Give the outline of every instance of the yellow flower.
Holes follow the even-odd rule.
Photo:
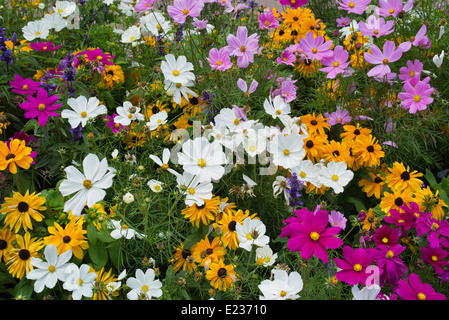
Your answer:
[[[9,147],[4,141],[0,141],[0,170],[5,170],[7,167],[12,174],[17,174],[17,166],[18,166],[24,169],[29,169],[33,159],[30,155],[32,151],[31,147],[27,147],[24,140],[14,139],[9,143]]]
[[[325,129],[328,130],[331,128],[330,124],[326,122],[327,118],[324,118],[322,114],[315,116],[315,113],[311,114],[309,114],[301,116],[301,120],[306,126],[308,130],[309,134],[312,133],[317,132],[320,134],[325,134]]]
[[[196,270],[197,266],[193,257],[192,252],[191,250],[193,250],[195,245],[190,248],[190,249],[184,248],[184,244],[180,243],[179,247],[173,248],[175,249],[175,253],[173,257],[174,261],[173,269],[175,272],[181,269],[182,269],[182,271],[188,270],[191,272],[195,270]]]
[[[303,147],[306,151],[306,158],[311,161],[315,163],[319,161],[321,159],[321,155],[324,147],[327,143],[328,142],[327,137],[325,134],[321,134],[310,132],[309,131],[309,136],[305,139],[302,141],[304,142]]]
[[[96,273],[97,277],[93,288],[93,295],[92,299],[95,300],[108,300],[111,298],[110,295],[111,294],[108,290],[107,285],[112,282],[116,282],[117,278],[112,273],[112,269],[111,269],[106,273],[103,266],[100,271],[96,271],[92,268],[91,267],[91,271]]]
[[[210,281],[211,286],[216,289],[223,291],[225,291],[229,288],[233,287],[235,281],[238,281],[234,268],[231,264],[227,265],[221,260],[217,261],[219,262],[209,264],[209,268],[206,274],[206,279]]]
[[[44,247],[44,240],[37,238],[31,238],[31,234],[27,232],[24,236],[17,234],[16,237],[16,241],[17,247],[11,250],[7,262],[8,266],[8,270],[13,277],[20,279],[34,269],[30,261],[32,257],[40,257],[39,250]]]
[[[209,239],[206,235],[206,237],[198,242],[194,247],[192,251],[192,255],[196,262],[203,266],[210,262],[218,262],[218,260],[223,259],[226,252],[223,246],[219,237],[215,237],[211,243]]]
[[[423,174],[419,173],[415,170],[411,172],[408,166],[406,170],[404,163],[395,162],[392,168],[388,168],[389,173],[387,175],[385,181],[389,187],[393,190],[399,190],[401,191],[406,190],[410,192],[416,192],[420,190],[423,183],[423,181],[417,178],[423,176]]]
[[[322,147],[321,151],[321,158],[328,162],[332,161],[339,162],[344,161],[347,165],[350,159],[350,155],[349,150],[346,145],[336,141],[332,140],[327,144]]]
[[[357,123],[356,126],[350,125],[345,125],[343,126],[344,132],[341,133],[340,136],[342,138],[342,142],[354,142],[358,140],[360,138],[364,136],[369,136],[370,132],[371,134],[371,129],[365,128],[360,127],[360,123]]]
[[[13,243],[14,242],[16,238],[15,233],[13,233],[10,229],[5,227],[6,228],[1,229],[0,232],[0,261],[2,261],[7,262],[10,251],[14,248]]]
[[[389,192],[384,192],[384,194],[380,203],[380,207],[382,211],[388,214],[390,214],[389,213],[391,209],[395,209],[399,211],[399,212],[403,212],[403,210],[399,208],[405,204],[409,205],[408,204],[413,201],[414,201],[414,199],[411,194],[407,191],[402,191],[396,190],[391,193]]]
[[[48,227],[48,231],[51,235],[44,238],[45,245],[49,245],[51,244],[56,246],[59,254],[61,254],[71,249],[76,258],[81,259],[83,258],[83,250],[86,250],[89,246],[89,244],[86,237],[84,235],[88,232],[85,230],[83,230],[83,224],[84,220],[83,217],[78,218],[72,215],[69,223],[64,228],[55,221],[54,226]]]
[[[244,213],[240,208],[238,211],[230,210],[225,210],[222,215],[220,222],[220,227],[222,235],[221,236],[221,240],[224,246],[229,248],[229,249],[233,250],[239,247],[239,242],[238,237],[236,231],[236,223],[242,223],[245,218],[249,216],[249,212],[247,209]]]
[[[415,193],[415,201],[418,205],[421,212],[431,212],[433,218],[438,219],[436,220],[441,220],[445,218],[446,214],[443,208],[447,208],[449,206],[438,196],[439,192],[438,189],[434,194],[428,185],[426,188],[422,188]]]
[[[104,74],[100,83],[100,87],[105,86],[109,89],[113,89],[117,84],[121,84],[124,83],[125,79],[124,73],[120,65],[105,65],[105,69]]]
[[[371,179],[364,179],[366,178],[361,179],[358,183],[359,186],[362,187],[362,191],[366,193],[368,197],[370,197],[374,195],[377,199],[380,199],[380,197],[384,188],[385,184],[383,176],[379,173],[373,171],[369,171],[368,174],[369,175]]]
[[[358,163],[363,166],[368,167],[376,166],[380,164],[380,160],[385,154],[380,144],[376,142],[376,138],[370,135],[366,136],[362,136],[353,143],[351,150],[355,156]]]
[[[13,192],[13,197],[6,197],[1,209],[0,212],[4,215],[6,215],[4,222],[5,225],[12,229],[17,233],[22,226],[25,232],[33,229],[31,218],[32,219],[39,222],[45,217],[39,212],[47,209],[43,206],[46,201],[45,197],[41,197],[33,192],[31,195],[28,190],[23,196],[18,192]]]
[[[375,224],[377,223],[378,219],[378,217],[376,217],[372,209],[371,208],[366,212],[366,217],[364,221],[362,223],[362,229],[367,230],[375,229]]]
[[[181,214],[187,219],[189,219],[191,223],[199,227],[201,221],[205,226],[215,219],[215,215],[219,212],[221,202],[219,197],[217,196],[210,199],[205,199],[203,205],[199,206],[198,207],[196,203],[191,206],[186,206],[186,208],[182,210]]]

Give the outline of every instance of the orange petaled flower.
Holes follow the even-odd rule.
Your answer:
[[[196,203],[191,206],[186,206],[186,208],[182,210],[182,214],[185,218],[190,220],[190,222],[198,227],[201,221],[204,225],[208,225],[210,221],[215,219],[215,215],[219,213],[221,201],[220,202],[220,197],[217,196],[210,199],[205,199],[203,205],[199,206]]]
[[[7,167],[12,174],[17,174],[17,166],[18,166],[24,169],[29,169],[33,159],[30,155],[32,151],[31,147],[27,147],[24,140],[14,139],[8,144],[0,140],[0,170],[5,170]]]
[[[370,135],[366,136],[362,136],[353,143],[351,151],[355,156],[357,161],[363,166],[368,167],[377,166],[380,164],[380,160],[385,154],[380,144],[376,142],[376,138]]]
[[[27,232],[24,236],[17,234],[16,237],[16,242],[17,246],[10,251],[8,258],[8,270],[13,277],[20,279],[34,269],[31,263],[31,257],[39,257],[40,255],[39,251],[44,247],[44,240],[37,238],[31,238],[31,234]]]
[[[233,265],[226,265],[223,260],[219,260],[218,262],[209,264],[209,268],[206,274],[206,279],[210,281],[211,286],[218,290],[225,291],[230,287],[234,286],[234,282],[238,280],[235,273]]]
[[[177,248],[173,248],[175,249],[175,253],[173,257],[174,262],[173,269],[175,272],[179,270],[186,271],[184,270],[189,270],[189,272],[196,270],[197,266],[193,257],[192,252],[191,250],[193,250],[195,245],[193,245],[190,249],[184,248],[184,244],[182,242]]]
[[[10,229],[5,227],[5,228],[1,229],[0,232],[0,261],[2,261],[7,262],[10,251],[14,248],[13,243],[15,240],[15,233],[13,233]]]
[[[304,115],[300,117],[303,124],[304,123],[305,124],[307,128],[309,133],[317,132],[321,134],[325,134],[325,129],[329,130],[331,126],[326,121],[330,119],[324,117],[320,114],[316,116],[314,112],[311,116],[311,114]]]
[[[385,181],[389,187],[393,190],[407,190],[410,192],[416,192],[420,190],[423,183],[423,181],[417,178],[424,175],[415,170],[415,171],[410,172],[409,166],[406,169],[404,163],[395,162],[392,168],[388,168],[389,173],[386,175]]]
[[[220,238],[216,236],[211,243],[209,239],[206,235],[206,237],[198,242],[195,246],[192,254],[196,262],[203,266],[211,262],[216,262],[224,257],[226,252],[222,245]]]
[[[362,191],[366,193],[368,197],[369,197],[373,196],[380,200],[380,197],[384,188],[385,184],[383,176],[379,173],[377,173],[373,171],[369,171],[368,174],[369,175],[371,179],[368,179],[362,178],[358,183],[359,186],[362,187]]]

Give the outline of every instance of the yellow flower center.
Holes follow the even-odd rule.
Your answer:
[[[50,272],[54,272],[56,269],[54,265],[50,265],[48,268],[49,273]]]
[[[318,233],[314,231],[312,233],[311,231],[310,237],[312,240],[317,241],[320,237],[319,233]]]
[[[24,90],[28,90],[28,85],[23,85],[22,89]]]
[[[300,177],[303,178],[305,178],[307,176],[305,172],[301,171],[300,173]]]
[[[123,224],[121,228],[123,229],[121,230],[125,230],[129,228],[128,227],[126,224]]]
[[[362,270],[362,266],[360,264],[356,264],[353,266],[353,270],[357,272],[360,272]]]
[[[41,103],[41,104],[38,105],[38,107],[39,111],[43,111],[45,109],[45,105]]]
[[[338,61],[334,61],[333,63],[333,67],[338,67],[339,66],[339,62]]]
[[[271,25],[270,24],[270,22],[268,20],[263,23],[267,26]]]
[[[389,60],[387,59],[385,59],[381,62],[385,65],[389,63]]]
[[[162,166],[162,169],[166,170],[167,168],[168,170],[169,165],[164,163]]]
[[[251,234],[249,232],[246,236],[246,237],[248,240],[252,240],[253,238]]]
[[[382,240],[382,241],[384,244],[388,243],[388,238],[386,237],[385,236]]]
[[[317,53],[318,49],[317,51],[317,48],[313,48],[312,51],[313,53]]]
[[[133,116],[133,114],[128,114],[128,118],[131,119]]]
[[[436,230],[440,227],[439,226],[438,224],[434,222],[435,223],[432,223],[431,229],[435,231]]]
[[[414,77],[415,73],[414,71],[411,71],[409,74],[410,77]]]
[[[352,2],[351,2],[348,4],[349,8],[354,8],[355,6],[356,5]]]
[[[282,297],[285,297],[286,295],[286,293],[283,289],[280,293],[281,298]]]
[[[256,147],[254,146],[252,146],[248,149],[252,152],[254,152],[256,149]]]
[[[234,124],[237,125],[238,125],[240,121],[237,117],[234,121]]]
[[[188,15],[189,14],[189,10],[188,9],[184,9],[183,12],[184,15]]]
[[[83,281],[80,277],[77,281],[77,283],[80,287],[83,283]]]
[[[178,88],[182,87],[182,83],[176,83],[176,87]]]
[[[206,166],[206,161],[202,158],[201,157],[198,161],[197,165],[198,163],[198,167],[199,166],[202,168]]]
[[[222,65],[222,63],[219,59],[216,63],[218,66]]]
[[[136,38],[133,36],[129,38],[131,39],[130,40],[132,41]]]
[[[47,46],[45,46],[44,45],[43,50],[47,50]]]
[[[87,179],[83,181],[83,186],[87,189],[91,187],[91,180]]]
[[[437,260],[438,262],[438,257],[437,256],[433,256],[431,257],[432,261],[436,262]]]
[[[85,118],[87,116],[87,112],[83,111],[84,112],[81,112],[80,116],[81,114],[81,117]]]
[[[394,255],[394,253],[390,250],[388,251],[386,256],[389,258],[392,258]]]
[[[388,13],[393,14],[395,10],[393,8],[388,11],[390,12]]]
[[[157,29],[160,29],[162,27],[160,26],[162,25],[158,24],[156,25]]]
[[[147,290],[149,289],[147,285],[143,285],[141,289],[143,292],[149,291]]]
[[[282,111],[278,109],[277,111],[276,109],[276,114],[280,115],[282,112]]]
[[[34,34],[39,35],[40,35],[40,32],[39,31],[35,31],[37,32]]]
[[[173,73],[174,76],[179,76],[179,71],[178,70],[174,70]]]
[[[419,293],[418,295],[418,299],[421,300],[425,300],[426,299],[426,295],[423,293]]]
[[[195,188],[191,187],[188,189],[188,191],[192,196],[195,192]]]
[[[270,257],[267,257],[263,260],[268,263],[270,261]]]
[[[260,257],[261,258],[258,258],[256,262],[258,265],[262,265],[264,261],[264,259]]]
[[[98,60],[102,60],[104,58],[100,55],[99,55],[95,58]]]
[[[374,30],[373,32],[376,36],[379,32],[378,30]]]
[[[338,181],[339,178],[338,175],[334,174],[332,177],[333,182],[334,181]]]
[[[414,101],[417,102],[419,102],[421,100],[421,96],[417,95],[414,96]]]
[[[247,51],[246,50],[246,47],[245,46],[241,46],[240,50],[243,52]]]

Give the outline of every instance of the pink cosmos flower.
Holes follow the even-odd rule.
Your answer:
[[[284,220],[284,223],[288,223],[281,231],[280,237],[290,237],[287,244],[288,249],[293,252],[300,251],[301,257],[308,259],[314,255],[325,263],[328,263],[328,255],[326,249],[336,249],[343,245],[343,241],[335,236],[342,230],[338,227],[327,227],[329,220],[329,216],[326,210],[321,210],[315,213],[309,212],[304,212],[297,214],[297,218],[293,217],[287,220]]]
[[[183,24],[186,20],[188,16],[192,17],[198,17],[201,13],[204,7],[204,2],[200,0],[174,0],[173,5],[169,5],[167,8],[167,11],[170,17],[180,24]]]
[[[403,88],[406,92],[399,92],[398,96],[404,109],[408,109],[411,114],[413,114],[417,111],[421,111],[426,109],[428,105],[433,102],[433,98],[430,97],[434,90],[429,84],[423,81],[418,81],[414,87],[410,80],[409,82],[404,82]]]
[[[291,80],[291,78],[288,78],[281,82],[281,86],[277,89],[272,92],[272,95],[273,99],[276,95],[280,95],[283,99],[284,97],[284,102],[288,103],[296,99],[296,94],[298,87],[293,84],[298,80]]]
[[[346,69],[350,63],[348,60],[349,54],[341,45],[335,47],[332,56],[328,57],[324,57],[321,61],[321,64],[327,67],[321,68],[319,70],[327,73],[327,78],[334,79],[339,73],[344,73]]]
[[[14,80],[9,82],[12,88],[14,88],[10,90],[12,91],[19,94],[26,95],[31,95],[35,93],[38,89],[40,86],[40,82],[38,82],[34,81],[30,78],[23,79],[20,75],[15,75]]]
[[[402,57],[403,50],[397,49],[393,41],[388,40],[384,43],[383,48],[383,53],[374,43],[371,47],[371,53],[365,52],[364,56],[366,61],[371,64],[377,65],[366,74],[370,77],[374,77],[377,76],[382,77],[391,71],[389,64],[390,62],[394,62],[398,60]]]
[[[280,58],[279,56],[276,61],[280,64],[284,64],[292,66],[294,66],[294,62],[296,61],[296,55],[291,52],[292,51],[285,49],[287,50],[284,50]]]
[[[408,268],[401,259],[400,254],[407,248],[398,244],[397,244],[390,246],[381,246],[376,249],[376,255],[377,265],[382,271],[380,278],[380,285],[385,287],[385,284],[392,285],[396,284],[400,277],[404,276],[408,273]]]
[[[336,19],[337,25],[337,27],[344,27],[349,26],[349,25],[351,21],[352,20],[348,17],[341,17]]]
[[[358,284],[367,285],[367,278],[373,275],[367,268],[372,265],[376,257],[376,253],[371,249],[358,248],[354,249],[349,246],[344,246],[342,250],[343,255],[343,259],[338,258],[334,258],[335,263],[340,270],[335,275],[339,281],[348,283],[350,286]]]
[[[435,248],[439,246],[440,242],[439,237],[442,236],[449,237],[449,222],[445,219],[440,221],[432,217],[432,215],[430,212],[421,215],[416,221],[416,230],[417,236],[422,236],[427,234],[427,239],[429,242],[431,247]]]
[[[369,37],[373,36],[377,38],[381,36],[388,35],[394,31],[393,25],[394,27],[394,20],[390,20],[386,23],[383,17],[378,18],[374,15],[370,15],[367,20],[367,22],[359,21],[359,29],[362,35]]]
[[[249,87],[249,89],[247,84],[243,79],[239,78],[237,82],[237,85],[240,90],[242,90],[242,91],[246,97],[250,97],[248,96],[255,91],[258,85],[258,83],[257,81],[253,79]]]
[[[111,65],[115,64],[111,61],[115,56],[116,55],[112,56],[108,53],[104,52],[99,48],[96,48],[92,49],[88,49],[84,51],[77,53],[76,57],[77,56],[83,56],[83,58],[89,61],[97,61],[102,65]]]
[[[438,275],[443,273],[447,270],[446,268],[448,267],[449,261],[445,260],[446,258],[449,254],[449,252],[446,251],[440,246],[434,248],[430,246],[426,247],[422,247],[422,257],[424,262],[429,264],[432,265],[435,271]]]
[[[291,6],[295,9],[299,8],[298,7],[303,5],[307,3],[308,0],[280,0],[280,4],[284,6]]]
[[[408,276],[408,282],[402,279],[398,280],[398,287],[396,290],[396,292],[401,299],[406,300],[446,300],[445,295],[436,292],[430,284],[426,283],[422,283],[418,275],[413,273]]]
[[[222,48],[219,50],[216,48],[211,48],[209,52],[209,57],[205,59],[208,61],[211,68],[212,69],[216,69],[222,71],[224,71],[232,67],[232,63],[226,48]]]
[[[332,210],[329,216],[329,221],[330,225],[334,227],[338,227],[342,229],[343,230],[345,230],[346,226],[347,219],[345,217],[341,212]]]
[[[275,14],[271,11],[265,11],[267,12],[263,12],[258,15],[259,28],[265,30],[273,29],[277,29],[279,26],[279,22],[274,15]]]
[[[149,10],[153,9],[153,4],[157,2],[157,0],[140,0],[139,3],[138,1],[134,7],[134,8],[136,12],[140,12]]]
[[[229,34],[226,39],[228,44],[227,48],[228,52],[231,56],[237,56],[237,64],[239,68],[246,68],[249,64],[254,62],[254,53],[258,50],[259,46],[258,41],[260,36],[255,33],[248,37],[248,31],[246,26],[239,26],[237,30],[236,36]]]
[[[422,25],[422,26],[415,36],[412,42],[412,45],[418,47],[418,46],[422,46],[426,48],[428,48],[431,46],[431,42],[427,35],[426,36],[427,28],[425,24]]]
[[[420,77],[420,75],[423,70],[423,63],[421,62],[417,59],[413,62],[409,60],[407,62],[407,67],[401,67],[399,70],[400,74],[398,78],[404,81],[409,81],[414,78],[416,77]]]
[[[352,120],[352,118],[347,110],[341,109],[337,109],[337,110],[331,113],[325,112],[325,118],[330,119],[326,121],[326,122],[332,126],[338,124],[344,125]]]
[[[350,13],[355,13],[360,15],[364,13],[371,1],[372,0],[336,0],[339,5],[338,9],[341,10],[347,10],[349,14]]]
[[[42,127],[45,126],[50,116],[58,117],[60,115],[53,111],[57,109],[63,104],[54,104],[59,98],[56,94],[49,97],[47,91],[43,89],[38,89],[36,97],[34,97],[31,95],[28,96],[28,102],[20,103],[19,105],[23,110],[27,111],[24,115],[25,118],[30,119],[38,118],[38,122]]]
[[[193,18],[194,22],[192,22],[192,26],[193,25],[200,30],[208,29],[207,28],[207,26],[208,20],[206,19],[199,20],[200,19],[196,18],[197,17]]]
[[[299,47],[304,55],[311,60],[320,60],[326,57],[330,57],[334,54],[330,49],[333,43],[331,39],[325,42],[324,36],[317,36],[315,39],[313,32],[308,32],[305,37],[300,39]]]
[[[402,0],[379,0],[379,6],[381,7],[376,8],[377,13],[381,16],[384,17],[390,17],[388,16],[396,17],[399,13],[403,11],[406,12],[410,10],[413,6],[414,2],[414,0],[409,0],[403,7]]]
[[[61,46],[62,45],[58,45],[55,47],[53,43],[49,41],[47,42],[42,42],[30,43],[30,47],[34,50],[47,52],[45,51],[54,51],[60,48]]]

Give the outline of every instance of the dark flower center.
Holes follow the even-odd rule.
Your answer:
[[[381,183],[383,181],[381,177],[376,177],[374,180],[375,183]]]
[[[355,129],[353,133],[356,135],[359,135],[360,134],[360,130],[359,129]]]
[[[22,201],[18,203],[17,208],[19,212],[24,213],[28,211],[29,207],[29,205],[25,202]]]
[[[340,156],[340,154],[338,150],[336,150],[332,152],[333,156]]]
[[[159,112],[159,108],[156,106],[155,105],[152,109],[152,113],[155,114]]]
[[[20,259],[23,260],[28,260],[30,256],[30,252],[26,249],[21,249],[18,254]]]
[[[6,241],[2,239],[0,239],[0,250],[3,250],[7,248],[7,241]]]
[[[64,244],[65,243],[69,243],[71,240],[70,236],[64,236],[63,239]]]
[[[410,175],[409,172],[405,171],[401,174],[401,179],[405,181],[409,180],[410,179]]]
[[[228,229],[231,231],[235,231],[236,229],[236,221],[231,221],[228,225]]]
[[[193,97],[189,99],[190,104],[195,105],[196,105],[200,102],[199,101],[196,97]]]
[[[186,249],[187,250],[183,250],[181,254],[184,259],[187,259],[190,255],[191,257],[191,253],[190,250]]]
[[[371,146],[369,146],[366,148],[368,152],[374,152],[374,147],[370,145]]]
[[[317,125],[317,121],[314,119],[312,120],[311,121],[312,126],[313,125]]]
[[[307,148],[311,148],[315,145],[314,144],[312,140],[308,140],[306,143]]]
[[[403,205],[403,203],[404,203],[402,198],[398,197],[399,198],[396,198],[394,202],[396,206],[397,205],[399,207]]]
[[[227,273],[227,270],[224,268],[220,268],[217,273],[218,276],[224,278],[222,277],[226,277]]]
[[[213,249],[209,248],[207,249],[206,250],[206,254],[209,255],[213,253]]]
[[[15,155],[11,153],[9,153],[5,158],[7,161],[11,159],[15,158]]]
[[[203,204],[199,205],[196,204],[197,209],[203,209],[205,207],[206,203],[204,202]]]

